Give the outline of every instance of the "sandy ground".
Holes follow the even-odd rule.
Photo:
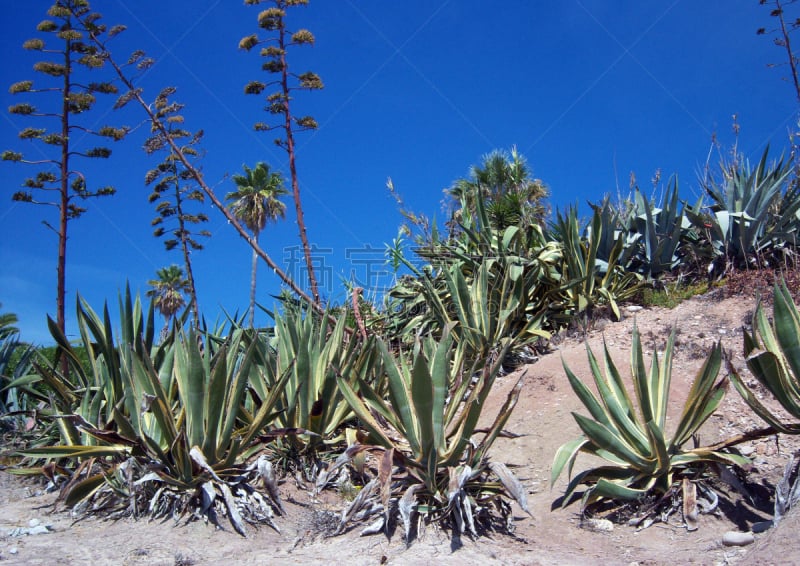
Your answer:
[[[527,371],[524,392],[506,428],[520,437],[498,439],[490,458],[507,463],[527,488],[532,519],[514,505],[516,531],[511,535],[494,534],[473,540],[465,537],[454,543],[450,533],[428,527],[407,549],[400,530],[389,540],[383,534],[360,538],[355,530],[330,539],[316,536],[320,512],[338,510],[334,503],[312,503],[309,495],[285,481],[281,489],[288,516],[279,518],[280,534],[266,527],[251,530],[246,540],[228,528],[221,531],[201,522],[184,523],[122,520],[114,522],[88,518],[75,523],[66,511],[53,511],[54,494],[41,494],[39,484],[0,473],[0,560],[8,564],[261,564],[271,561],[282,564],[454,564],[760,564],[800,564],[799,514],[790,514],[777,528],[755,535],[756,543],[743,547],[723,546],[722,537],[728,531],[748,531],[752,524],[771,518],[771,495],[790,453],[800,446],[794,439],[767,439],[743,446],[755,461],[747,476],[750,499],[732,491],[721,493],[720,511],[715,515],[701,515],[697,531],[688,532],[677,515],[669,524],[657,523],[642,531],[619,523],[609,532],[594,532],[582,526],[578,505],[550,511],[567,482],[564,476],[552,487],[549,482],[552,459],[559,445],[579,435],[571,411],[586,413],[569,387],[562,366],[562,358],[582,379],[590,380],[584,337],[599,355],[604,338],[621,368],[629,368],[631,329],[636,318],[647,351],[662,347],[673,324],[679,328],[670,401],[675,413],[679,412],[693,378],[713,342],[721,340],[737,368],[743,368],[741,328],[748,323],[755,301],[745,297],[724,298],[713,295],[692,299],[671,310],[656,308],[624,313],[622,322],[597,321],[588,333],[564,339],[550,353],[520,371]],[[762,426],[731,387],[721,409],[701,431],[701,443],[707,444]],[[484,415],[491,419],[516,381],[517,373],[500,378]],[[29,527],[31,519],[51,528],[45,535],[10,536],[13,528]]]

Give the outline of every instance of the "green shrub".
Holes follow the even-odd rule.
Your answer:
[[[646,287],[641,290],[640,303],[646,307],[660,307],[671,309],[692,297],[705,294],[715,285],[714,285],[705,280],[692,283],[683,283],[679,281],[665,283],[662,287],[658,288],[654,287]]]

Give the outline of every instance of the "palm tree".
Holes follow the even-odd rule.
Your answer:
[[[13,325],[18,324],[18,317],[12,313],[0,313],[0,341],[19,333],[19,329]],[[0,307],[2,307],[1,302]]]
[[[184,294],[190,292],[190,285],[184,274],[183,269],[174,264],[167,267],[161,268],[156,271],[157,279],[147,281],[151,288],[145,295],[154,298],[154,306],[162,315],[165,319],[165,326],[162,332],[162,336],[166,335],[170,321],[180,309],[186,305],[186,300]]]
[[[252,170],[244,164],[245,175],[234,175],[233,180],[237,187],[236,191],[228,193],[225,198],[230,201],[229,208],[236,218],[242,221],[253,234],[254,239],[257,244],[259,235],[269,221],[275,221],[279,218],[284,218],[286,205],[278,199],[289,193],[284,184],[283,178],[279,172],[271,172],[269,166],[260,161]],[[249,310],[249,325],[253,327],[256,290],[257,254],[253,250],[252,259],[250,299]]]
[[[474,221],[478,198],[484,203],[491,222],[495,228],[500,229],[523,222],[527,224],[543,224],[547,211],[544,201],[548,195],[548,190],[540,180],[531,178],[531,172],[524,157],[517,150],[515,146],[510,151],[496,150],[484,156],[481,165],[472,166],[469,177],[457,180],[446,192],[455,202],[451,215],[451,224]]]

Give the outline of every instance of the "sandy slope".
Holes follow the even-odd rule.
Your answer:
[[[0,535],[35,518],[54,528],[50,534],[21,537],[0,536],[0,558],[7,564],[243,564],[277,561],[282,564],[416,564],[420,563],[463,564],[672,564],[701,563],[785,564],[800,563],[800,546],[797,541],[798,516],[790,516],[775,530],[757,535],[756,544],[742,548],[722,546],[721,539],[726,530],[748,530],[752,523],[770,518],[769,495],[790,451],[799,447],[795,441],[768,439],[745,447],[756,460],[748,480],[767,487],[752,489],[753,504],[736,494],[722,500],[720,515],[701,516],[698,531],[688,533],[677,517],[668,524],[658,523],[643,531],[617,524],[612,532],[595,532],[582,528],[577,506],[550,511],[566,482],[564,476],[550,490],[550,466],[557,446],[579,434],[570,412],[584,411],[570,389],[562,368],[562,358],[578,376],[589,379],[583,335],[567,339],[536,363],[519,370],[526,371],[524,391],[506,429],[522,436],[497,441],[492,458],[509,464],[528,489],[532,519],[515,507],[515,536],[497,535],[454,543],[449,534],[430,528],[407,549],[399,531],[390,539],[380,535],[361,538],[355,531],[327,540],[316,535],[324,511],[336,511],[335,501],[311,504],[310,497],[287,482],[282,486],[288,515],[280,519],[281,534],[267,528],[251,529],[248,539],[201,523],[183,524],[123,521],[109,523],[90,518],[74,524],[66,512],[52,512],[53,495],[36,495],[37,486],[0,473]],[[723,299],[712,295],[687,301],[674,310],[646,309],[634,314],[648,349],[662,346],[671,327],[677,325],[678,335],[672,387],[673,411],[678,412],[692,380],[710,346],[720,338],[737,367],[744,367],[741,351],[741,328],[748,320],[755,301],[742,297]],[[700,441],[707,444],[761,425],[731,389],[721,410],[703,429]],[[622,322],[597,322],[585,337],[599,355],[604,337],[620,367],[627,370],[634,313],[626,312]],[[485,414],[489,421],[516,381],[517,373],[500,378]]]

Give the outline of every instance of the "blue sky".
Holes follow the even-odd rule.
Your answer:
[[[606,193],[627,195],[631,171],[649,193],[655,170],[662,172],[662,186],[673,172],[679,176],[683,196],[694,200],[698,193],[697,171],[709,158],[714,166],[734,141],[731,125],[734,113],[740,126],[739,149],[756,160],[769,142],[775,156],[788,148],[788,133],[797,123],[797,103],[783,67],[769,69],[767,64],[784,62],[785,54],[755,29],[772,25],[769,9],[752,0],[599,1],[587,0],[481,2],[476,0],[312,0],[308,6],[290,11],[288,27],[311,29],[317,44],[290,53],[292,71],[315,70],[325,82],[325,90],[297,96],[296,112],[315,116],[320,130],[298,135],[298,169],[310,240],[320,248],[322,294],[334,301],[343,300],[341,280],[353,277],[370,286],[389,283],[389,275],[380,264],[382,247],[394,237],[402,220],[385,186],[390,177],[410,208],[433,217],[441,211],[442,191],[491,149],[517,147],[527,157],[534,174],[552,189],[552,207],[600,200]],[[129,29],[112,44],[115,56],[124,60],[133,49],[143,49],[158,62],[139,82],[150,100],[167,84],[179,87],[175,99],[185,104],[186,127],[205,130],[203,168],[208,183],[222,196],[234,188],[229,176],[260,160],[288,173],[286,156],[272,143],[273,135],[253,132],[252,123],[267,119],[259,98],[242,94],[249,80],[264,79],[258,55],[237,50],[239,38],[257,31],[257,7],[247,7],[237,0],[95,0],[108,25],[123,23]],[[114,155],[106,163],[82,162],[91,184],[115,184],[117,196],[89,202],[89,212],[72,224],[68,252],[68,332],[74,333],[74,296],[78,291],[98,310],[107,299],[114,313],[118,291],[127,283],[143,294],[156,269],[181,259],[151,235],[152,208],[143,175],[158,162],[140,149],[147,128],[140,127],[126,140],[113,145]],[[33,168],[0,162],[0,300],[2,311],[17,313],[25,340],[48,343],[45,316],[55,313],[56,238],[40,221],[56,217],[44,208],[11,202],[11,195]],[[208,319],[248,307],[250,250],[216,210],[209,210],[212,237],[193,258],[201,310]],[[45,16],[49,0],[9,3],[0,22],[3,83],[38,77],[30,69],[38,58],[19,47]],[[263,232],[262,245],[279,263],[292,270],[299,240],[290,204],[286,221]],[[36,152],[16,136],[21,128],[35,124],[4,112],[0,124],[0,149]],[[142,118],[138,109],[110,112],[110,103],[94,109],[89,123],[137,125]],[[259,272],[259,301],[271,308],[279,283],[263,264]],[[25,99],[0,91],[3,108]],[[714,135],[722,148],[711,146]]]

